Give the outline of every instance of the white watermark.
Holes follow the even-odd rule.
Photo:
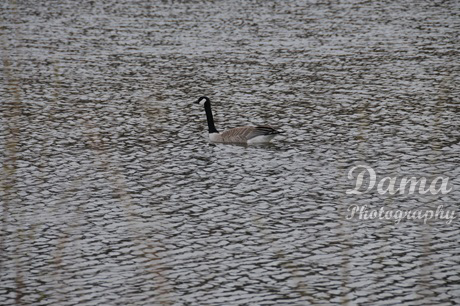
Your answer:
[[[387,193],[393,195],[397,193],[402,194],[413,194],[416,190],[418,184],[418,193],[423,195],[429,192],[433,195],[440,193],[445,194],[449,193],[453,188],[448,188],[449,178],[447,177],[437,176],[430,182],[424,177],[419,178],[415,177],[403,177],[399,179],[396,177],[384,177],[377,183],[377,192],[382,195]],[[370,167],[366,165],[358,165],[350,169],[348,173],[348,179],[355,179],[353,172],[361,167],[362,171],[358,173],[356,177],[355,188],[346,190],[346,194],[357,194],[357,195],[370,192],[376,184],[377,180],[376,172]],[[363,184],[365,176],[369,178],[368,184]]]
[[[429,220],[445,220],[446,224],[451,224],[456,217],[455,215],[455,211],[444,210],[443,205],[438,206],[436,210],[423,210],[419,209],[413,210],[386,210],[384,206],[377,209],[372,209],[365,205],[359,205],[353,204],[348,207],[349,214],[345,217],[348,221],[354,218],[361,220],[394,220],[395,224],[399,224],[403,219],[410,220],[423,220],[424,225]]]

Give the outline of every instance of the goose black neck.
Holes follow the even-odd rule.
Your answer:
[[[207,101],[204,105],[205,110],[207,118],[208,126],[208,132],[211,133],[218,133],[218,132],[214,124],[213,115],[211,110],[211,106],[209,101]]]

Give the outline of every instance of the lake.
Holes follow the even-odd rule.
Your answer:
[[[1,5],[0,159],[2,163],[0,198],[0,305],[338,305],[460,305],[460,233],[458,221],[460,154],[459,4],[455,1],[376,1],[126,1],[4,1]],[[245,125],[270,125],[285,132],[269,144],[251,146],[209,143],[204,109],[193,102],[200,96],[210,97],[218,130]],[[388,193],[392,177],[398,185],[402,178],[426,179],[426,187],[439,176],[448,181],[445,192],[424,192],[420,182],[410,191]],[[376,173],[375,187],[367,188],[371,182],[368,167]],[[346,192],[355,189],[360,172],[363,178],[359,193]]]

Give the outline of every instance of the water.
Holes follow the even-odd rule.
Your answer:
[[[456,1],[411,3],[400,1],[379,3],[279,1],[182,1],[178,2],[70,1],[60,0],[55,2],[7,1],[1,4],[1,120],[0,139],[2,168],[0,217],[1,221],[0,304],[59,305],[197,305],[368,304],[443,305],[460,304],[460,259],[458,217],[449,224],[444,220],[372,220],[348,219],[352,205],[391,210],[438,209],[457,211],[459,194],[459,107],[458,46],[459,7]],[[345,194],[355,183],[346,177],[352,165],[371,165],[380,179],[386,176],[448,177],[452,191],[446,194],[381,195],[375,189],[360,195]],[[218,130],[248,124],[269,124],[286,132],[267,146],[209,145],[203,108],[191,103],[204,94],[211,98]]]

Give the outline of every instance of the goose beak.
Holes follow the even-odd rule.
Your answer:
[[[199,104],[200,99],[199,99],[194,102],[192,103]]]

